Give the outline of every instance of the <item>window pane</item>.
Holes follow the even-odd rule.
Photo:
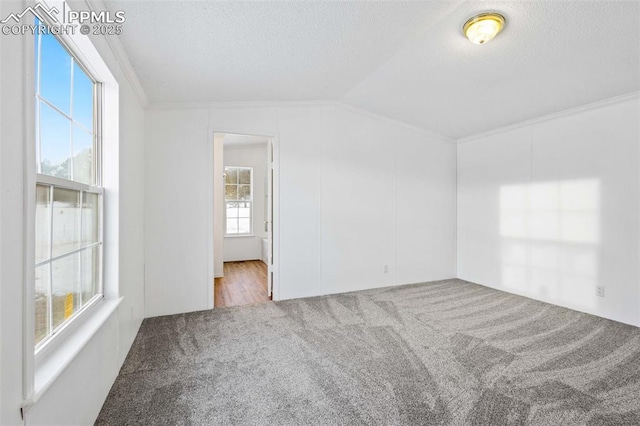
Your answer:
[[[73,181],[89,184],[93,184],[92,174],[93,150],[93,139],[92,135],[74,124],[73,127]]]
[[[80,192],[72,190],[58,188],[54,188],[53,213],[53,257],[66,253],[79,248],[80,238],[80,210],[79,201]]]
[[[227,222],[227,226],[226,233],[229,234],[234,234],[238,233],[238,220],[234,218],[230,220],[228,217]]]
[[[50,232],[51,206],[50,187],[42,185],[37,185],[36,190],[35,224],[35,262],[37,263],[50,258]]]
[[[242,234],[245,233],[250,233],[251,231],[251,220],[248,218],[241,218],[237,220],[239,223],[238,232]]]
[[[251,198],[251,186],[249,185],[240,185],[238,188],[238,199],[243,200],[250,200]]]
[[[225,183],[228,184],[237,184],[237,182],[238,176],[237,169],[231,168],[225,168]]]
[[[78,122],[87,129],[92,132],[93,128],[93,82],[82,69],[74,60],[74,71],[73,104],[72,119]]]
[[[77,313],[81,306],[100,292],[100,264],[102,257],[102,246],[78,249],[99,242],[100,195],[76,190],[61,188],[38,182],[36,186],[35,231],[35,263],[46,263],[35,268],[34,298],[35,308],[35,343],[40,343],[65,321]],[[36,151],[38,160],[37,169],[39,173],[90,185],[96,185],[96,171],[100,168],[95,162],[95,131],[94,127],[95,109],[94,83],[53,34],[37,34],[35,42],[36,126]]]
[[[52,287],[53,329],[72,316],[74,312],[78,309],[80,301],[79,296],[79,289],[80,253],[76,253],[52,262]]]
[[[240,203],[240,207],[238,210],[238,217],[243,218],[250,218],[251,216],[251,211],[250,204],[248,203]]]
[[[98,242],[99,221],[98,206],[98,194],[83,192],[82,219],[82,244],[83,246]]]
[[[228,200],[237,200],[237,186],[235,185],[225,185],[225,199]]]
[[[99,247],[91,247],[93,248],[83,250],[81,253],[81,268],[82,302],[84,306],[90,299],[98,293],[99,275]]]
[[[240,169],[239,172],[239,183],[242,184],[251,184],[251,170],[249,169]]]
[[[35,269],[35,345],[50,334],[49,313],[50,309],[49,286],[50,264],[45,264]]]
[[[41,173],[67,179],[71,178],[70,174],[69,159],[71,155],[70,121],[62,115],[42,102],[40,104],[40,115],[39,120]]]
[[[49,34],[47,35],[40,35],[41,39],[40,64],[40,95],[49,102],[66,114],[70,114],[71,82],[71,57],[53,35]]]
[[[238,215],[238,203],[236,202],[228,202],[227,205],[226,217],[229,218],[236,218]]]

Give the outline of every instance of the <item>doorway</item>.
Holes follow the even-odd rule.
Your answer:
[[[267,265],[261,260],[250,260],[246,261],[238,261],[224,262],[223,277],[215,278],[214,289],[214,305],[217,309],[219,307],[236,306],[266,302],[272,299],[268,296],[268,288]]]
[[[213,307],[225,307],[267,302],[273,298],[273,182],[274,178],[273,157],[273,137],[263,136],[215,132],[214,136],[213,159],[213,268],[214,272],[213,293]]]

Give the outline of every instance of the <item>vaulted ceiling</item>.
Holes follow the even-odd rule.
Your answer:
[[[127,19],[121,41],[151,103],[242,101],[337,100],[454,138],[458,138],[604,99],[640,90],[640,1],[614,1],[539,0],[535,1],[326,1],[236,2],[107,0],[108,10],[125,10]],[[474,45],[465,39],[460,28],[468,17],[486,10],[499,10],[507,19],[507,27],[495,40],[485,45]]]

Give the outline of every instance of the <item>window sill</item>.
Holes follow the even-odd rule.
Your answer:
[[[250,237],[254,237],[257,235],[253,234],[234,234],[230,235],[225,235],[224,238],[241,238]]]
[[[61,342],[47,354],[43,359],[39,360],[34,373],[34,395],[32,401],[28,401],[25,405],[30,405],[38,401],[51,385],[71,363],[91,339],[111,316],[119,306],[123,298],[116,299],[103,299],[96,305],[94,310],[91,315]]]

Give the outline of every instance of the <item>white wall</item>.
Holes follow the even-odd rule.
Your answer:
[[[22,312],[24,269],[23,253],[25,249],[23,239],[24,222],[23,217],[23,161],[24,157],[23,134],[24,113],[21,100],[23,96],[22,82],[24,71],[21,60],[14,60],[22,57],[23,41],[20,37],[1,36],[0,42],[0,235],[0,425],[21,424],[20,411],[23,387],[22,380],[23,353],[22,334],[23,321]],[[5,16],[16,9],[20,10],[22,2],[0,2],[0,16]]]
[[[253,173],[253,236],[225,237],[223,251],[224,261],[257,260],[261,258],[261,239],[267,236],[264,226],[265,216],[265,200],[267,172],[267,143],[262,144],[230,146],[226,145],[224,149],[224,166],[253,167]]]
[[[208,309],[209,286],[213,283],[208,277],[208,244],[207,235],[213,227],[208,226],[210,209],[207,201],[211,186],[207,169],[211,163],[207,142],[212,143],[213,135],[208,136],[207,125],[208,114],[206,110],[185,110],[173,112],[163,111],[146,112],[145,121],[145,230],[145,317]]]
[[[324,138],[323,129],[323,120],[326,109],[317,105],[303,108],[279,108],[277,112],[278,136],[275,145],[279,167],[279,185],[280,201],[280,224],[274,222],[274,230],[278,229],[280,239],[278,252],[273,254],[282,258],[279,273],[279,281],[274,288],[275,295],[283,299],[303,297],[322,294],[322,247],[321,243],[322,227],[322,201],[321,194],[323,169],[322,146]]]
[[[639,189],[640,100],[634,97],[570,112],[563,115],[463,141],[458,145],[458,276],[463,279],[627,323],[640,325],[639,304]],[[596,297],[596,286],[605,286],[605,298]]]
[[[119,198],[120,205],[119,218],[119,295],[123,300],[118,311],[119,336],[118,355],[118,368],[123,362],[136,336],[144,315],[145,270],[144,261],[144,215],[145,211],[144,200],[145,183],[144,178],[144,170],[146,166],[144,147],[144,111],[141,104],[122,74],[117,73],[117,68],[114,73],[120,82],[120,157],[119,171],[120,175]],[[114,62],[107,62],[113,64],[111,68],[116,68]]]
[[[276,300],[455,277],[455,145],[415,128],[337,105],[289,105],[275,107],[231,107],[149,110],[146,116],[147,181],[146,212],[147,316],[152,316],[207,309],[209,301],[204,297],[209,285],[206,254],[208,221],[204,195],[212,188],[205,171],[214,132],[275,136],[279,205],[280,223],[274,223],[274,232],[280,237],[275,257],[280,259],[279,279],[275,289]],[[189,200],[191,208],[175,208],[182,200]],[[384,274],[384,265],[389,265],[389,272]]]
[[[454,238],[455,218],[451,216],[455,208],[455,153],[449,144],[435,141],[420,131],[386,120],[376,119],[339,108],[325,108],[323,118],[321,193],[321,257],[322,261],[321,292],[325,294],[454,277],[455,270],[451,259],[455,258],[455,243]],[[389,272],[383,272],[386,264]]]
[[[120,187],[110,189],[107,199],[111,199],[119,214],[114,222],[118,230],[109,233],[110,245],[118,249],[108,262],[116,265],[118,288],[115,292],[124,299],[117,310],[111,315],[61,372],[59,376],[31,407],[26,419],[27,424],[92,424],[96,417],[136,334],[144,314],[143,299],[143,245],[144,241],[143,207],[144,176],[143,133],[143,110],[115,56],[104,38],[91,39],[117,80],[120,88],[120,148],[105,155],[118,155],[115,180],[121,182]],[[22,349],[24,270],[24,196],[25,156],[24,113],[24,86],[32,77],[31,69],[23,69],[26,38],[15,36],[0,36],[0,43],[0,190],[1,197],[0,222],[0,310],[0,424],[7,425],[21,424],[20,409],[23,397],[23,370],[25,359]],[[25,5],[21,2],[9,2],[1,1],[0,16],[22,10]],[[80,7],[86,9],[86,3],[82,2]]]

